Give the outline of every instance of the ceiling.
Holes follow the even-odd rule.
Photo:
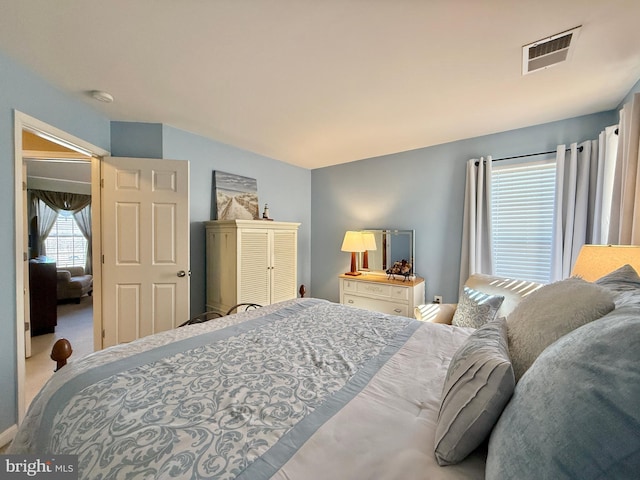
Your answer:
[[[86,156],[27,131],[23,131],[22,137],[23,151],[23,159],[27,168],[27,184],[28,188],[78,193],[91,194],[91,160]]]
[[[636,0],[495,0],[491,1],[463,0],[108,0],[0,0],[0,50],[69,94],[89,102],[111,120],[162,123],[307,169],[327,166],[613,109],[640,78],[640,2]],[[580,25],[582,29],[569,62],[525,76],[521,75],[521,46]],[[88,90],[106,90],[116,98],[110,105],[89,98]]]

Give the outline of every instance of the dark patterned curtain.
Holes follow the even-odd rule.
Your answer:
[[[64,192],[57,192],[41,190],[31,190],[32,194],[43,201],[51,208],[57,212],[61,210],[71,211],[71,212],[75,213],[81,210],[91,203],[91,196],[89,195]]]
[[[79,194],[64,192],[58,192],[32,189],[30,191],[34,200],[38,199],[45,203],[55,214],[50,222],[42,226],[48,226],[48,230],[38,232],[39,238],[35,239],[36,243],[40,249],[40,254],[45,254],[44,249],[44,242],[54,223],[58,212],[62,210],[73,212],[76,221],[82,234],[87,240],[87,246],[85,270],[88,274],[92,272],[92,256],[91,213],[90,205],[91,203],[91,195]],[[44,212],[40,214],[44,216]]]

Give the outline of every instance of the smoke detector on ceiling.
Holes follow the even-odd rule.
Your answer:
[[[523,46],[523,67],[522,71],[523,75],[536,71],[548,68],[568,60],[573,52],[573,46],[578,36],[581,25],[570,30],[542,39],[527,45]]]
[[[105,91],[97,90],[91,90],[90,95],[96,100],[107,103],[111,103],[114,101],[114,97],[109,93]]]

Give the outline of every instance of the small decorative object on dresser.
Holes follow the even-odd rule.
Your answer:
[[[394,262],[394,265],[390,268],[386,270],[389,279],[393,278],[397,275],[403,276],[405,280],[412,275],[412,267],[411,263],[407,262],[404,258],[403,260]]]
[[[355,278],[346,274],[339,275],[340,287],[340,303],[360,308],[394,315],[407,316],[412,316],[416,306],[424,303],[425,295],[425,282],[423,278],[417,277],[398,279],[388,278],[384,276],[372,274],[363,274]]]

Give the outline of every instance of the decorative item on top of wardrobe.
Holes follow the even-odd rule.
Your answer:
[[[238,219],[255,220],[259,218],[258,209],[257,180],[252,178],[242,176],[219,171],[213,171],[212,198],[212,218],[219,220],[233,220]]]
[[[394,262],[393,266],[386,270],[387,275],[388,273],[388,278],[395,278],[396,275],[400,275],[404,277],[403,281],[405,281],[411,276],[412,272],[412,265],[406,261],[408,260],[403,259],[403,260]]]
[[[273,221],[273,218],[270,218],[269,215],[270,214],[269,211],[268,204],[265,203],[264,209],[262,215],[262,220]]]

